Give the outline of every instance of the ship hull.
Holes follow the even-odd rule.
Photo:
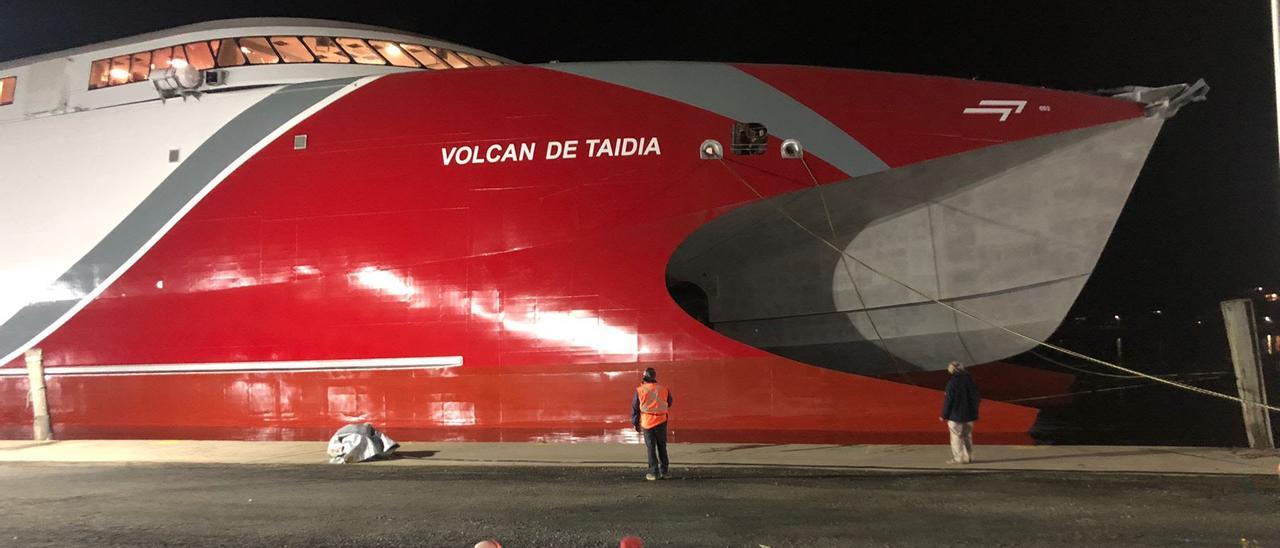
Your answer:
[[[30,420],[22,352],[39,347],[46,370],[55,437],[321,439],[346,422],[372,422],[400,439],[501,440],[633,440],[628,405],[641,369],[654,366],[675,395],[671,430],[676,441],[811,442],[926,442],[946,439],[937,422],[940,391],[883,379],[882,356],[849,354],[857,365],[833,365],[821,345],[869,341],[836,273],[840,253],[801,264],[785,275],[812,289],[766,297],[840,320],[843,339],[813,342],[787,324],[775,324],[786,344],[744,336],[728,327],[728,302],[713,305],[708,326],[671,294],[686,251],[719,223],[820,185],[837,205],[835,242],[895,273],[886,229],[917,230],[918,202],[939,214],[966,207],[944,191],[952,178],[928,178],[936,162],[975,162],[974,173],[987,173],[981,154],[1030,154],[999,173],[1081,161],[1049,150],[1120,144],[1144,152],[1155,132],[1138,103],[1001,84],[800,67],[663,63],[597,63],[410,73],[360,80],[282,87],[227,121],[145,195],[119,224],[83,225],[91,249],[72,254],[61,276],[18,283],[59,289],[12,310],[0,328],[0,432],[23,438]],[[1051,291],[1043,270],[1019,274],[1029,261],[973,257],[982,281],[967,286],[938,269],[943,299],[1042,338],[1088,275],[1132,177],[1108,194],[1107,207],[1084,212],[1090,250],[1064,268],[1071,283]],[[987,342],[989,329],[955,320],[935,330],[936,312],[919,324],[914,301],[880,279],[866,283],[881,339],[900,362],[927,369],[958,352],[943,341],[960,333],[976,359],[1003,358],[1020,346]],[[987,401],[979,434],[984,441],[1027,441],[1035,409]],[[770,128],[765,155],[700,159],[700,143],[716,138],[728,146],[734,121],[754,121]],[[966,115],[964,109],[993,97],[1020,99],[1029,107],[1007,118]],[[1022,191],[991,176],[959,182],[963,196]],[[22,234],[56,248],[62,226],[32,216]],[[178,127],[201,113],[155,104],[132,107]],[[47,176],[67,192],[109,192],[93,181]],[[798,138],[807,149],[804,162],[779,155],[782,138]],[[1056,136],[1068,140],[1035,154],[1001,148],[1007,143],[1043,144]],[[1009,203],[1009,215],[1021,218],[1051,204]],[[994,309],[983,308],[988,282],[1007,292]],[[1049,297],[1053,306],[1021,316],[1009,311]],[[905,203],[874,189],[888,185],[913,193]],[[897,275],[915,284],[921,276],[914,263]],[[789,248],[760,246],[748,261]],[[103,144],[145,157],[127,141]],[[1076,140],[1091,128],[1112,138]],[[976,225],[946,232],[962,240]],[[35,132],[39,119],[16,127]],[[789,239],[781,228],[764,236]],[[814,356],[789,349],[821,348]]]

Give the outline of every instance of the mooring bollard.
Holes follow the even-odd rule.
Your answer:
[[[36,347],[25,352],[25,359],[29,382],[29,397],[33,412],[33,440],[38,441],[48,441],[52,439],[51,422],[49,415],[42,360],[42,351]]]

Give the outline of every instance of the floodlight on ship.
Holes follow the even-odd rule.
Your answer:
[[[179,97],[198,96],[200,86],[205,82],[201,71],[180,59],[175,59],[168,68],[161,70],[153,70],[149,78],[159,95],[164,99]]]

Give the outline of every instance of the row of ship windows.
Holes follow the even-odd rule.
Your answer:
[[[284,63],[318,63],[383,65],[440,70],[502,65],[501,61],[444,48],[379,40],[309,36],[261,36],[223,39],[175,46],[95,61],[91,66],[89,90],[148,80],[152,70],[166,70],[173,66],[189,65],[200,70],[222,67]]]
[[[8,105],[13,103],[16,87],[16,77],[11,76],[9,77],[0,78],[0,106]]]

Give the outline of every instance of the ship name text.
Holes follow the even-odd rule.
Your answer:
[[[600,158],[658,156],[662,154],[658,137],[615,137],[548,141],[544,143],[534,142],[516,142],[440,147],[442,165],[447,166],[531,161],[539,159],[548,161],[587,158]]]

